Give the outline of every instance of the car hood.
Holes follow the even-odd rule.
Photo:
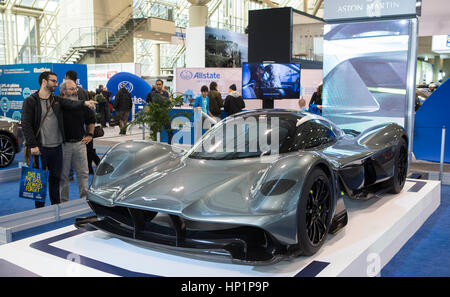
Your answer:
[[[89,199],[102,204],[112,206],[124,206],[180,215],[187,217],[211,216],[244,215],[260,213],[255,207],[254,198],[270,167],[276,162],[278,157],[268,157],[227,161],[200,160],[180,157],[175,155],[165,155],[160,158],[159,162],[152,162],[111,181],[105,184],[91,186]]]

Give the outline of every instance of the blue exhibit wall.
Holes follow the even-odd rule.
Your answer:
[[[87,65],[70,64],[35,63],[35,64],[0,65],[0,114],[17,120],[21,120],[21,113],[23,101],[33,93],[39,90],[39,86],[38,79],[40,74],[45,71],[51,71],[57,74],[59,83],[62,83],[66,72],[70,70],[76,71],[78,75],[78,80],[77,84],[85,88],[87,87]],[[55,93],[55,94],[59,94],[59,85]]]
[[[440,158],[442,133],[442,127],[445,126],[446,130],[445,155],[444,159],[446,163],[450,163],[450,80],[448,80],[444,83],[430,95],[418,110],[415,116],[415,124],[413,144],[413,151],[416,159],[435,162],[439,162]]]

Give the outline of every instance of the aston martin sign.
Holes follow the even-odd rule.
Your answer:
[[[355,19],[368,18],[374,18],[392,16],[416,15],[418,5],[422,2],[417,2],[417,0],[325,0],[324,7],[324,18],[329,21],[330,20]]]

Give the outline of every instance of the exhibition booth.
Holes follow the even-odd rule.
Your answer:
[[[428,124],[434,127],[449,126],[445,113],[450,85],[448,80],[427,100],[416,115],[414,109],[417,66],[423,74],[426,67],[417,63],[417,34],[420,9],[415,0],[402,0],[395,8],[359,0],[325,1],[324,20],[290,8],[279,8],[249,11],[248,35],[206,27],[187,28],[186,68],[175,68],[172,97],[183,99],[168,112],[174,136],[170,147],[164,124],[157,142],[138,139],[117,144],[108,149],[92,181],[87,201],[78,199],[63,204],[0,217],[0,275],[10,273],[20,276],[75,276],[254,277],[379,276],[383,268],[436,210],[441,202],[441,182],[416,179],[407,175],[412,153],[423,160],[438,161],[442,137],[441,130],[424,130]],[[20,121],[21,105],[24,99],[37,90],[37,78],[42,71],[53,70],[62,81],[66,70],[76,70],[80,79],[79,86],[94,90],[100,83],[107,86],[113,102],[120,86],[125,86],[133,101],[130,122],[142,115],[148,105],[145,99],[155,86],[142,78],[138,65],[83,65],[32,64],[0,66],[2,109],[6,116]],[[245,103],[244,113],[230,117],[222,108],[220,122],[200,112],[193,104],[204,86],[216,81],[221,98],[226,98],[233,84]],[[13,242],[14,232],[77,216],[76,224]],[[220,151],[221,146],[228,148],[229,130],[216,131],[241,119],[244,125],[235,127],[245,138],[243,146],[252,147],[252,141],[257,142],[257,154],[239,150],[239,140],[233,139],[234,152]],[[272,137],[277,127],[281,131],[277,143],[251,139],[249,130]],[[314,94],[323,82],[323,104],[310,103]],[[270,126],[254,125],[250,117],[269,119]],[[14,176],[8,180],[18,179],[20,165],[16,164]],[[304,112],[309,106],[322,115]],[[305,99],[306,109],[299,107],[299,99]],[[279,122],[271,119],[281,116],[287,117]],[[205,151],[198,151],[205,143],[209,145]]]

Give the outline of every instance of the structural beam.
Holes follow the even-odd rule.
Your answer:
[[[312,15],[316,16],[320,8],[323,3],[323,0],[318,0],[315,5]]]

